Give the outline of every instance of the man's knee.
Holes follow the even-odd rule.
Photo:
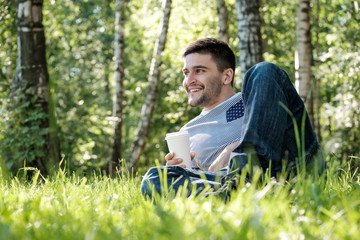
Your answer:
[[[274,69],[274,68],[278,69],[279,67],[275,64],[271,62],[267,62],[263,61],[265,62],[260,62],[255,64],[253,67],[256,69]]]
[[[257,63],[248,70],[263,70],[276,69],[280,69],[277,65],[271,62],[261,62]]]
[[[284,72],[285,73],[280,67],[273,63],[269,62],[260,62],[251,67],[246,73],[245,75],[245,79],[243,80],[251,79],[255,76],[256,76],[264,74],[267,76],[268,76],[272,74],[277,74],[277,76],[280,72],[281,76]]]

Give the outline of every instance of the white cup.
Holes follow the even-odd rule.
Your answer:
[[[177,165],[186,165],[186,168],[191,168],[190,144],[189,139],[189,133],[186,131],[180,131],[182,132],[167,133],[165,139],[167,142],[168,147],[170,152],[174,152],[175,154],[174,158],[182,158],[183,162]]]

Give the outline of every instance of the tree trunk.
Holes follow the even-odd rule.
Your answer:
[[[128,167],[129,167],[130,171],[137,172],[138,167],[141,154],[142,154],[144,149],[146,140],[150,127],[150,123],[155,104],[159,81],[160,81],[160,67],[162,63],[161,56],[165,48],[167,34],[171,10],[171,0],[164,0],[164,13],[162,21],[162,27],[161,32],[156,42],[154,49],[148,80],[149,86],[145,101],[142,107],[141,118],[138,127],[136,136],[131,148]]]
[[[264,53],[268,51],[268,44],[266,34],[261,36],[262,42],[261,40],[262,44],[261,46],[262,50],[262,57]],[[261,11],[260,13],[261,27],[260,29],[264,29],[265,28],[265,24],[266,24],[263,17],[261,17],[263,13],[264,4],[263,0],[259,0],[259,4]]]
[[[296,86],[298,90],[299,94],[305,103],[306,108],[308,112],[311,122],[314,126],[313,105],[311,90],[311,73],[312,51],[311,41],[310,22],[310,17],[311,11],[310,0],[298,0],[298,9],[297,30],[296,28],[297,38],[296,44],[297,49],[295,55],[295,68],[296,72],[295,77]]]
[[[225,0],[217,0],[217,7],[218,23],[219,39],[223,41],[228,43],[229,39],[228,32],[228,10],[226,5]]]
[[[109,74],[110,76],[111,70],[107,67],[109,66],[105,66],[104,77],[105,85],[104,90],[105,94],[109,95],[111,94],[110,87],[111,89],[110,83],[110,79]]]
[[[260,7],[259,0],[236,0],[237,23],[239,42],[239,54],[240,52],[239,62],[241,69],[241,78],[242,80],[247,70],[257,63],[263,61],[262,52],[261,23],[262,25],[259,9]]]
[[[315,81],[316,85],[315,84],[316,103],[316,125],[315,123],[316,128],[316,132],[318,141],[321,142],[322,140],[321,130],[320,121],[320,103],[321,105],[320,96],[320,79],[316,79]],[[319,58],[320,51],[319,50],[319,34],[320,28],[319,23],[319,11],[320,9],[319,0],[316,0],[316,16],[315,23],[317,28],[316,31],[316,58]],[[317,60],[315,65],[318,66],[318,62]]]
[[[124,49],[124,37],[125,15],[125,0],[116,0],[115,25],[115,90],[113,100],[113,110],[114,124],[113,143],[111,153],[111,158],[109,164],[109,175],[112,176],[114,171],[116,167],[119,167],[119,162],[121,158],[122,136],[123,109],[124,89]]]
[[[11,89],[10,98],[17,97],[18,91],[15,90],[21,89],[23,94],[25,94],[25,101],[29,102],[29,107],[24,111],[39,109],[47,115],[41,119],[38,132],[43,142],[42,146],[34,145],[32,150],[36,149],[35,153],[38,153],[33,161],[27,162],[27,166],[37,167],[44,176],[52,172],[58,167],[59,157],[60,155],[56,144],[51,143],[56,142],[56,138],[51,129],[49,117],[53,116],[49,111],[48,100],[49,102],[49,79],[46,60],[46,50],[44,29],[42,23],[42,13],[43,1],[35,0],[18,0],[17,24],[18,34],[17,42],[18,54],[16,71]],[[25,125],[29,123],[30,119]],[[44,134],[39,133],[44,132]]]

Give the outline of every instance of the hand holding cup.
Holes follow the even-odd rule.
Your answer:
[[[187,165],[183,164],[182,165],[183,159],[179,158],[174,158],[175,154],[174,152],[172,152],[168,153],[165,157],[166,162],[166,166],[170,166],[175,165],[182,166],[180,167],[186,168],[186,166]],[[191,160],[193,160],[195,156],[195,152],[193,151],[190,152],[191,158]]]
[[[166,139],[169,150],[170,153],[165,156],[165,160],[167,161],[166,165],[178,165],[187,168],[191,168],[191,159],[190,148],[189,135],[187,131],[181,131],[183,132],[178,132],[170,133],[166,134]]]

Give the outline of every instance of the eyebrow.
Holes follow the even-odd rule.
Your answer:
[[[199,68],[210,69],[206,66],[202,65],[196,65],[191,67],[192,68]],[[189,68],[184,68],[182,69],[183,71],[187,69]]]

